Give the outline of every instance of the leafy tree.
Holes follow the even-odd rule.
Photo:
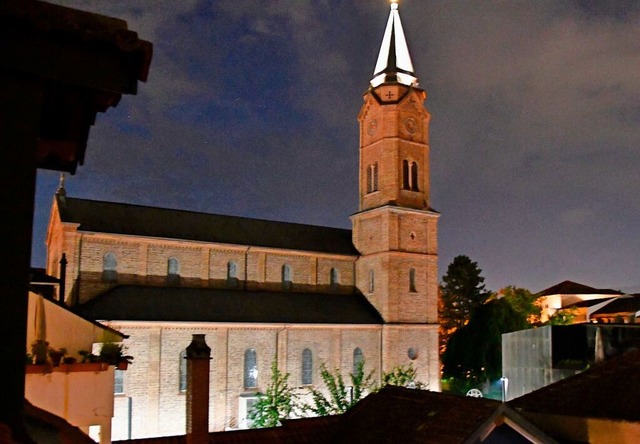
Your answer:
[[[444,376],[470,380],[478,385],[488,380],[495,380],[501,376],[501,341],[503,333],[524,329],[529,326],[523,316],[518,314],[504,298],[490,301],[476,309],[471,319],[467,325],[459,329],[451,336],[446,350],[442,358]]]
[[[511,305],[511,307],[525,319],[528,324],[533,325],[539,325],[542,311],[540,302],[537,296],[526,289],[513,286],[508,286],[499,291],[499,295],[507,302]]]
[[[323,416],[344,413],[361,399],[369,391],[373,390],[374,386],[372,379],[373,371],[365,375],[364,368],[365,360],[358,362],[354,373],[350,373],[351,386],[347,387],[344,382],[342,375],[339,369],[335,369],[333,373],[329,371],[324,363],[321,364],[321,377],[328,391],[328,396],[319,390],[314,388],[309,389],[312,398],[313,404],[304,406],[303,409],[318,416]]]
[[[414,369],[411,362],[408,366],[400,365],[395,367],[388,373],[384,373],[382,380],[383,385],[393,385],[411,388],[423,389],[427,389],[428,385],[416,380],[416,369]]]
[[[270,382],[265,393],[258,393],[258,399],[248,416],[252,423],[251,427],[255,428],[272,427],[279,426],[281,420],[289,418],[293,413],[296,403],[296,395],[293,388],[289,387],[288,383],[289,373],[283,374],[279,369],[275,360],[271,366],[272,373]]]
[[[484,280],[476,262],[472,262],[468,256],[458,255],[448,267],[447,272],[443,277],[443,282],[440,287],[440,302],[439,311],[440,323],[441,353],[445,349],[449,336],[454,332],[468,323],[475,310],[486,301],[490,293],[485,289]]]
[[[576,307],[569,307],[567,308],[559,309],[551,316],[547,322],[548,325],[569,325],[574,323],[574,320],[578,313]]]

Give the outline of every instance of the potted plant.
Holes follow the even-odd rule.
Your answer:
[[[42,365],[48,363],[47,359],[49,350],[49,343],[42,339],[36,339],[31,345],[31,353],[33,357],[33,363],[37,365]]]
[[[123,344],[119,343],[103,343],[99,356],[101,360],[107,363],[115,366],[121,370],[127,370],[128,364],[132,362],[133,357],[129,355],[125,355],[124,352],[125,348]]]
[[[48,353],[50,359],[54,367],[58,367],[64,356],[65,356],[67,352],[66,348],[63,347],[59,349],[49,348]]]

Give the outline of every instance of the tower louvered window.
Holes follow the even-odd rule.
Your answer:
[[[367,193],[378,191],[378,163],[376,162],[367,167]]]

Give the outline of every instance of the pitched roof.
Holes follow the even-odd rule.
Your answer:
[[[623,313],[637,313],[640,309],[640,297],[634,296],[625,296],[616,298],[605,306],[594,312],[591,316],[604,315],[609,315]]]
[[[539,292],[536,296],[545,296],[563,294],[606,294],[619,295],[624,293],[619,291],[610,289],[598,289],[588,286],[567,280]]]
[[[286,292],[250,291],[227,289],[140,286],[130,285],[122,285],[111,289],[78,307],[77,311],[84,316],[99,320],[144,321],[269,323],[310,323],[333,324],[382,324],[383,320],[377,311],[362,294],[337,294]]]
[[[357,251],[353,245],[351,230],[300,224],[178,210],[111,202],[98,201],[56,196],[61,221],[79,224],[79,230],[85,231],[186,240],[287,249],[349,255],[358,255]]]
[[[589,418],[596,418],[640,422],[640,359],[640,349],[636,349],[597,364],[585,371],[552,384],[513,400],[507,403],[518,411],[555,415]]]
[[[417,82],[402,25],[398,11],[398,4],[393,2],[383,38],[382,44],[374,71],[374,77],[369,84],[374,87],[386,82],[399,83],[409,86],[417,86]]]

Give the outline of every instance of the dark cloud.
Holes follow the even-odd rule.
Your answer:
[[[639,198],[640,96],[640,9],[635,2],[565,1],[464,2],[403,0],[400,10],[416,70],[429,95],[427,106],[433,115],[431,131],[432,205],[440,212],[440,273],[457,254],[467,254],[479,263],[492,290],[512,283],[538,291],[566,278],[601,287],[637,287]],[[85,165],[66,183],[70,195],[343,227],[350,226],[348,216],[357,210],[358,110],[373,70],[388,12],[386,2],[270,0],[205,1],[59,0],[62,4],[126,19],[138,35],[155,43],[150,77],[137,96],[123,97],[119,106],[100,116],[92,132]],[[34,264],[44,264],[42,242],[57,175],[43,171],[39,176]]]

